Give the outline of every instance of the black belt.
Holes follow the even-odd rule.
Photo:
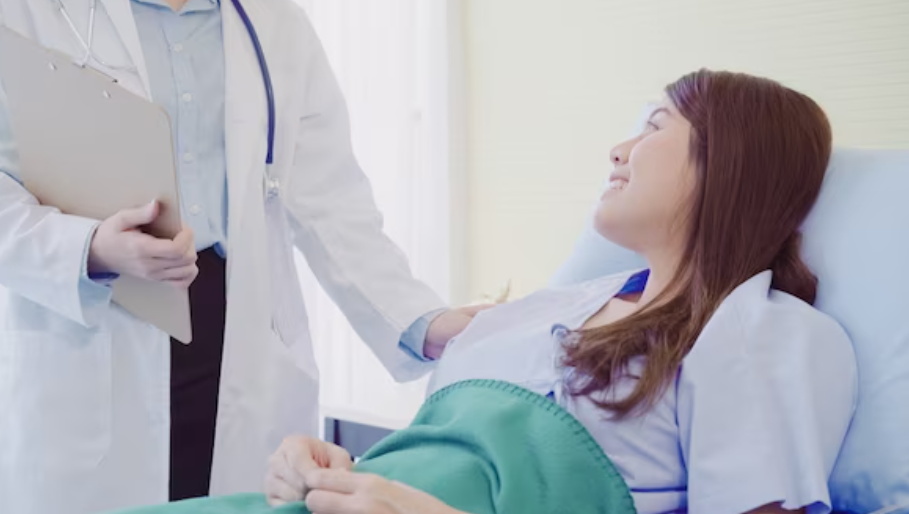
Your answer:
[[[189,289],[192,314],[193,341],[188,346],[171,339],[171,409],[170,480],[169,496],[172,501],[209,495],[222,358],[226,307],[226,263],[213,249],[198,253],[199,276]]]

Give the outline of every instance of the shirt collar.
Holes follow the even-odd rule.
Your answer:
[[[182,14],[193,12],[204,11],[220,8],[220,0],[189,0],[184,7]],[[170,7],[165,0],[132,0],[132,2],[170,9]]]

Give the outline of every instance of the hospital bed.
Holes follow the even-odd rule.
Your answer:
[[[909,514],[909,150],[862,150],[838,149],[834,153],[820,198],[804,226],[803,257],[820,280],[816,306],[840,322],[853,340],[859,371],[859,399],[856,413],[830,482],[833,505],[838,512],[865,514]],[[589,226],[578,241],[572,253],[553,278],[553,285],[573,283],[642,266],[640,257],[605,240]]]

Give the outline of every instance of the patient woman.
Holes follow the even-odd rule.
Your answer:
[[[837,323],[812,307],[818,281],[799,256],[799,228],[818,196],[831,150],[831,130],[824,112],[808,97],[769,80],[746,75],[703,70],[683,77],[666,88],[666,97],[639,135],[616,146],[610,153],[609,185],[596,210],[595,227],[605,237],[646,257],[649,270],[604,278],[568,288],[546,290],[480,314],[466,332],[450,342],[430,386],[431,392],[468,379],[494,379],[520,385],[561,406],[579,420],[620,473],[639,513],[688,511],[713,514],[755,512],[829,512],[830,501],[826,483],[852,415],[856,394],[856,370],[850,342]],[[311,439],[289,438],[273,458],[266,488],[272,504],[302,500],[317,514],[396,513],[453,514],[457,511],[429,495],[372,475],[350,472],[350,458],[343,449]]]
[[[818,281],[799,256],[799,228],[818,196],[831,150],[831,132],[825,114],[812,99],[769,80],[746,75],[701,70],[666,87],[666,97],[640,134],[612,149],[608,185],[595,214],[595,228],[606,238],[645,256],[649,269],[600,279],[572,287],[546,290],[480,314],[464,333],[449,343],[430,386],[432,392],[469,379],[492,379],[519,385],[564,408],[583,425],[623,478],[638,513],[689,511],[710,514],[757,512],[829,512],[830,501],[826,483],[850,421],[856,396],[856,370],[850,342],[837,323],[812,307]],[[369,474],[350,472],[350,457],[340,448],[311,439],[290,438],[273,458],[266,488],[272,504],[303,500],[315,514],[378,513],[453,513],[458,511],[425,493]],[[600,512],[592,505],[588,509],[563,512]],[[523,440],[520,428],[511,437]]]
[[[812,99],[769,80],[746,75],[701,70],[667,86],[665,97],[640,134],[612,149],[609,182],[594,219],[601,235],[644,256],[649,267],[565,288],[545,290],[482,313],[447,348],[430,385],[431,396],[412,426],[381,442],[354,467],[344,449],[309,438],[288,438],[271,460],[266,486],[268,503],[289,513],[307,509],[317,514],[653,513],[686,512],[717,514],[803,512],[811,514],[831,511],[827,482],[849,424],[856,396],[856,371],[850,340],[835,322],[812,307],[818,281],[799,256],[799,228],[818,196],[831,150],[831,131],[824,113]]]

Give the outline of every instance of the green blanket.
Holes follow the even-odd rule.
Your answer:
[[[455,508],[473,514],[543,514],[570,513],[635,514],[630,494],[623,480],[599,446],[577,420],[551,400],[509,383],[487,380],[473,380],[455,384],[436,393],[427,400],[410,427],[393,434],[368,451],[356,466],[357,471],[372,473],[405,483],[429,493]],[[121,514],[303,514],[308,512],[300,503],[269,510],[262,495],[246,494],[215,498],[205,498],[128,511]]]

